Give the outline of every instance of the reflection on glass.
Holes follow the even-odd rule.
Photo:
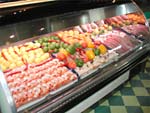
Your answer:
[[[127,10],[125,6],[126,5],[122,5],[120,8],[123,10],[120,10],[122,14],[126,14],[127,13],[126,9]],[[118,10],[117,9],[117,11],[118,11]]]
[[[15,35],[10,35],[9,38],[11,38],[11,39],[15,37]]]
[[[88,20],[88,15],[84,15],[81,17],[81,21],[83,25],[84,24],[88,23],[89,19]]]
[[[41,30],[39,31],[42,31],[46,28],[43,27],[39,29]]]
[[[12,43],[7,41],[5,44],[6,45],[10,45],[8,44]]]
[[[97,8],[89,10],[73,12],[68,13],[54,16],[51,16],[43,18],[33,20],[25,21],[27,22],[22,22],[6,26],[0,26],[0,45],[2,45],[6,44],[6,42],[12,43],[15,42],[29,38],[57,31],[67,29],[65,28],[69,29],[74,26],[76,26],[89,23],[100,20],[102,19],[111,17],[117,15],[124,15],[122,14],[129,12],[127,11],[132,11],[129,6],[134,7],[131,5],[126,4],[122,5],[116,6],[101,8]],[[24,9],[19,12],[26,11],[26,9]],[[13,12],[14,15],[18,13],[18,12]],[[132,7],[131,9],[133,9]],[[129,10],[126,10],[127,9]]]

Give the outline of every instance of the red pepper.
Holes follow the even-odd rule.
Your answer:
[[[81,44],[83,48],[87,48],[87,44],[88,43],[84,42]]]
[[[13,72],[6,76],[11,76],[15,74],[21,73],[21,71],[17,71]]]
[[[24,45],[26,44],[18,46],[19,50],[21,47],[27,47],[29,45]]]
[[[61,39],[62,38],[59,34],[59,32],[53,35],[56,36],[60,38]]]
[[[41,63],[35,65],[35,67],[43,65],[52,60],[52,58],[49,59]]]
[[[100,45],[102,43],[99,41],[94,41],[95,46],[96,45]]]
[[[22,58],[22,61],[26,66],[27,62],[26,60]]]
[[[85,63],[89,61],[88,57],[86,56],[84,56],[83,60]]]
[[[24,70],[27,71],[28,69],[28,62],[24,59],[22,58],[23,63],[27,66],[26,67]]]
[[[23,70],[27,71],[29,68],[28,64],[26,64],[26,68]]]
[[[76,48],[76,51],[80,52],[82,49],[80,48]]]
[[[35,48],[32,48],[25,51],[27,52],[38,49],[39,47]]]
[[[18,55],[19,57],[20,55],[15,51],[14,49],[14,53]]]
[[[4,73],[8,73],[8,72],[12,71],[12,69],[8,69],[4,71]]]
[[[64,64],[65,67],[66,65],[67,67],[68,63],[65,59]]]
[[[6,60],[8,61],[8,60],[3,52],[1,52],[2,57]]]
[[[60,42],[57,40],[50,40],[47,42]]]
[[[85,51],[82,50],[81,53],[83,55],[85,55]]]
[[[61,61],[66,59],[66,56],[62,53],[58,53],[57,56],[57,58]]]
[[[72,69],[75,69],[76,67],[76,63],[73,61],[69,61],[68,63],[68,67]]]

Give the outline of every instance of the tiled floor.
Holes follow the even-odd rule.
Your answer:
[[[107,96],[103,99],[96,103],[92,106],[83,112],[84,113],[150,113],[150,60],[149,60],[146,65],[145,71],[143,74],[142,72],[137,75],[136,75],[129,81],[123,85],[118,88],[109,95]]]

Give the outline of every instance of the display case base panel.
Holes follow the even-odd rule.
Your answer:
[[[113,81],[111,82],[103,88],[98,91],[83,101],[71,109],[66,112],[67,113],[80,113],[82,112],[89,107],[98,101],[111,92],[116,88],[126,81],[127,79],[128,81],[129,75],[129,71],[126,72],[119,77]]]

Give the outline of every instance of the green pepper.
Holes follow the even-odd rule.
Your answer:
[[[76,51],[75,47],[71,45],[70,47],[69,45],[66,49],[70,54],[74,54]]]
[[[51,39],[55,40],[59,40],[60,39],[56,36],[50,36]]]
[[[58,50],[60,48],[60,44],[58,43],[56,43],[55,46]]]
[[[64,42],[60,42],[60,47],[62,47],[63,49]]]
[[[51,42],[51,44],[55,46],[56,44],[56,42]]]
[[[41,46],[48,47],[48,43],[45,42],[41,44],[43,45]]]
[[[77,66],[80,67],[82,67],[84,65],[84,61],[81,59],[77,58],[75,61]]]
[[[49,46],[50,51],[51,50],[55,49],[55,44],[52,44],[52,42]]]
[[[64,43],[63,46],[63,48],[67,48],[68,46],[69,45]]]
[[[48,52],[49,51],[48,47],[44,47],[43,50],[44,52]]]
[[[100,30],[99,33],[100,34],[104,33],[104,30]]]
[[[58,53],[59,51],[60,50],[55,48],[54,51],[54,53]]]
[[[74,47],[77,48],[81,48],[81,44],[76,42],[75,44],[74,42]]]
[[[38,41],[41,45],[43,42],[43,40],[42,39],[38,39]]]
[[[47,37],[43,37],[45,38],[42,38],[43,43],[44,42],[48,42],[49,39]]]
[[[100,50],[97,48],[95,48],[94,51],[95,56],[101,55],[100,54]]]

